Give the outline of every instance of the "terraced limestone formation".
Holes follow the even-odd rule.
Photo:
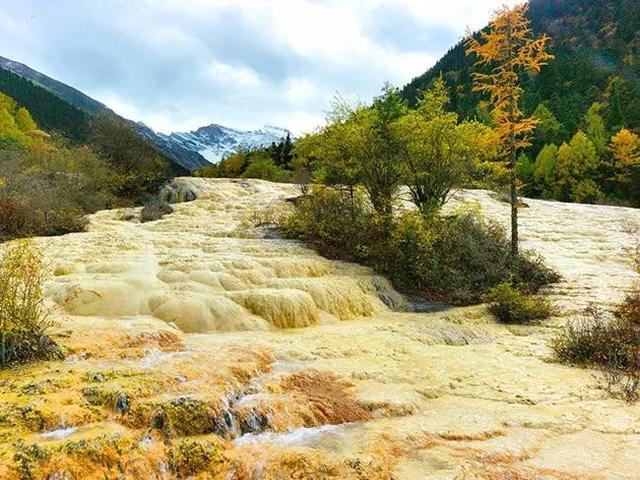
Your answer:
[[[67,360],[23,366],[0,372],[0,478],[69,479],[360,479],[547,479],[636,478],[640,467],[640,407],[609,398],[594,382],[593,372],[551,363],[547,340],[564,318],[555,318],[538,327],[497,326],[482,306],[412,314],[410,306],[386,281],[362,266],[326,260],[297,242],[280,239],[270,230],[251,226],[290,207],[286,199],[297,195],[295,186],[258,181],[179,179],[176,184],[196,190],[197,200],[175,205],[175,212],[155,222],[140,224],[122,209],[93,214],[88,232],[35,240],[52,267],[46,291],[58,321],[58,339],[68,350]],[[630,238],[622,225],[640,221],[636,210],[529,201],[521,215],[524,245],[538,251],[565,276],[550,292],[555,303],[570,313],[593,301],[609,304],[636,280],[622,250]],[[453,203],[478,202],[487,215],[506,222],[508,208],[486,191],[461,192]]]

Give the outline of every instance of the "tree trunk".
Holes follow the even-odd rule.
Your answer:
[[[510,159],[509,163],[510,169],[510,184],[511,222],[511,247],[512,259],[514,263],[519,251],[518,240],[518,209],[517,186],[517,161],[515,140],[512,135],[510,142]]]

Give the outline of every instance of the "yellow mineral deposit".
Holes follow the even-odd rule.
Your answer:
[[[142,224],[127,219],[123,210],[102,211],[90,217],[88,232],[35,240],[52,267],[46,295],[55,308],[58,340],[68,349],[67,359],[0,371],[0,479],[291,479],[554,479],[637,478],[640,471],[640,407],[613,400],[596,387],[591,371],[550,363],[547,340],[564,318],[553,318],[542,326],[511,328],[497,325],[481,307],[451,309],[435,313],[410,313],[410,304],[383,279],[362,266],[324,259],[298,242],[284,240],[251,223],[291,208],[286,199],[297,195],[295,186],[248,180],[177,179],[199,192],[196,201],[175,205],[175,212],[156,222]],[[637,210],[528,200],[520,216],[524,245],[537,251],[564,276],[562,282],[550,290],[552,300],[568,315],[591,302],[612,303],[636,279],[622,251],[629,238],[622,225],[640,220]],[[450,209],[465,202],[477,202],[487,216],[506,222],[509,208],[484,191],[459,193]]]

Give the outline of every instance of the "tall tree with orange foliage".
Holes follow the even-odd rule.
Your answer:
[[[466,45],[466,53],[477,57],[475,66],[485,71],[473,73],[474,91],[489,94],[493,108],[492,112],[503,149],[503,156],[507,159],[510,172],[511,194],[511,245],[514,259],[518,252],[517,175],[516,170],[518,150],[529,145],[528,136],[534,131],[538,120],[534,117],[526,117],[520,106],[520,100],[523,90],[521,85],[523,77],[531,72],[536,73],[554,57],[546,51],[549,38],[545,35],[535,38],[526,15],[528,8],[527,3],[513,7],[503,6],[494,12],[489,31],[481,32],[477,38],[470,35]]]

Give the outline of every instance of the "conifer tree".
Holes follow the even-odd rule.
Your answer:
[[[584,122],[586,134],[593,144],[599,156],[606,152],[607,146],[607,137],[605,123],[601,113],[605,106],[599,102],[595,102],[589,108],[585,116]]]
[[[555,195],[554,189],[556,180],[556,174],[558,147],[554,144],[545,145],[540,151],[536,159],[535,166],[534,177],[538,190],[542,192],[543,197],[548,198],[553,198]]]
[[[599,164],[596,148],[584,132],[578,131],[574,136],[569,144],[564,144],[559,148],[556,167],[557,179],[557,186],[560,192],[560,199],[564,201],[587,202],[595,201],[601,194],[594,180]],[[587,187],[590,192],[586,193]]]
[[[532,148],[533,152],[540,152],[542,148],[546,145],[561,143],[565,132],[565,128],[563,124],[559,122],[557,118],[551,110],[541,103],[537,107],[532,116],[538,120],[535,131],[532,138]]]
[[[511,205],[511,248],[514,259],[518,252],[517,185],[517,158],[518,150],[528,146],[527,136],[534,130],[537,122],[536,117],[526,117],[520,105],[520,101],[523,91],[521,84],[523,75],[528,72],[537,72],[554,57],[546,51],[549,38],[545,35],[535,38],[530,27],[530,22],[526,17],[528,5],[522,4],[511,8],[504,6],[495,11],[488,31],[480,33],[478,38],[471,35],[467,41],[467,54],[476,56],[475,66],[485,70],[473,72],[474,91],[489,94],[493,110],[493,116],[503,145],[503,155],[507,160],[510,173]]]

